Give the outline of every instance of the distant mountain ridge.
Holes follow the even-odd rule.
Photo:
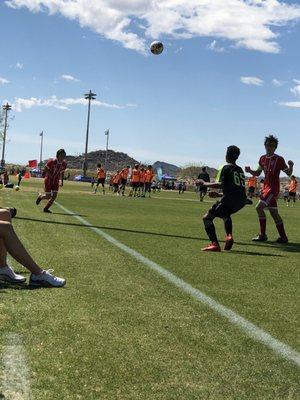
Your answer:
[[[109,172],[114,172],[125,167],[126,165],[133,166],[140,163],[139,161],[131,157],[127,154],[122,152],[117,152],[113,150],[107,150],[106,170]],[[88,153],[87,158],[88,166],[88,170],[95,170],[99,162],[104,166],[105,165],[106,151],[104,150],[96,150]],[[156,161],[153,165],[155,171],[158,167],[162,167],[162,173],[174,176],[176,176],[181,169],[175,165],[160,161]],[[68,169],[74,169],[79,170],[83,168],[84,154],[77,156],[67,155],[66,160],[68,164]]]

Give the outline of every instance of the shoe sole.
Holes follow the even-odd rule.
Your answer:
[[[231,240],[226,240],[225,243],[224,250],[228,251],[231,250],[232,247],[234,242],[233,239],[229,239]]]
[[[52,285],[48,282],[44,281],[31,281],[30,279],[29,284],[31,286],[41,287],[52,288],[60,288],[65,286],[66,285],[66,281],[61,285],[60,286],[56,286]]]
[[[208,252],[221,252],[221,249],[208,249],[204,248],[200,250],[203,250],[201,251]]]
[[[2,275],[4,274],[0,275],[0,281],[5,282],[11,283],[14,284],[21,284],[25,282],[26,282],[26,278],[25,278],[22,280],[15,280],[6,275]]]

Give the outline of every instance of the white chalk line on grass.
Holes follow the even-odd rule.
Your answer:
[[[4,371],[1,392],[5,399],[10,400],[30,400],[31,398],[29,379],[29,373],[25,351],[22,342],[21,336],[15,333],[11,333],[6,336],[6,342],[3,353],[3,365]]]
[[[90,228],[94,232],[115,246],[119,248],[140,262],[156,272],[168,281],[194,298],[207,306],[213,310],[243,331],[254,340],[263,344],[285,359],[293,362],[300,368],[300,354],[295,350],[286,344],[278,340],[269,334],[235,312],[219,303],[215,300],[186,282],[151,260],[147,258],[138,252],[119,241],[114,238],[100,229],[95,227],[90,223],[75,213],[69,210],[60,204],[56,202],[56,205],[59,206],[62,210],[76,218],[83,225]]]

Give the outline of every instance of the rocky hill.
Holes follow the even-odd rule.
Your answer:
[[[124,153],[120,152],[116,152],[112,150],[108,150],[107,155],[106,167],[107,171],[115,171],[122,168],[127,165],[133,166],[135,164],[139,163],[138,161]],[[95,170],[98,163],[100,163],[104,166],[105,162],[106,150],[99,150],[97,151],[89,152],[87,157],[88,165],[88,170]],[[82,169],[84,159],[84,155],[74,156],[68,155],[66,158],[68,164],[68,168],[73,169]]]
[[[122,168],[127,165],[134,166],[132,165],[141,163],[125,153],[120,152],[116,152],[112,150],[108,150],[107,155],[106,168],[108,172],[113,172],[117,170]],[[97,150],[97,151],[89,152],[87,160],[88,160],[88,170],[95,170],[98,163],[105,164],[106,150]],[[174,165],[159,161],[158,161],[153,164],[154,170],[161,166],[163,174],[175,175],[176,176],[180,170],[180,168]],[[80,170],[83,166],[84,156],[83,154],[78,156],[74,156],[68,155],[66,158],[68,165],[68,169]]]

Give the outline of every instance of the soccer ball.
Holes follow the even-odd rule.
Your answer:
[[[16,192],[17,191],[21,190],[20,189],[20,188],[17,184],[15,187]]]
[[[157,55],[161,54],[163,51],[164,47],[162,42],[158,41],[153,41],[155,42],[152,42],[150,46],[150,51],[151,49],[152,54]]]

